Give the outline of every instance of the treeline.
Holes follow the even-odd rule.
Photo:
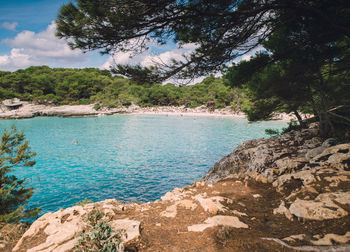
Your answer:
[[[134,104],[141,106],[166,106],[170,105],[177,106],[195,107],[208,104],[215,105],[215,108],[222,108],[227,106],[231,106],[238,110],[245,109],[249,104],[243,88],[231,87],[225,78],[216,78],[212,76],[208,77],[201,82],[194,85],[180,86],[176,86],[172,84],[143,83],[135,82],[129,79],[118,76],[114,76],[108,71],[95,68],[74,69],[66,68],[51,68],[47,66],[35,66],[22,70],[18,70],[14,72],[8,72],[0,71],[0,100],[18,97],[23,100],[39,103],[52,103],[57,105],[70,104],[84,104],[97,103],[103,106],[111,107],[126,106]]]

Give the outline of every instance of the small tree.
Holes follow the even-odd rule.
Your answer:
[[[33,187],[26,187],[25,179],[19,179],[15,176],[9,173],[15,169],[13,168],[20,167],[32,166],[35,164],[35,160],[31,159],[37,154],[35,152],[31,152],[28,141],[26,141],[23,131],[19,132],[14,125],[10,131],[5,130],[1,138],[0,151],[0,224],[17,222],[24,218],[29,219],[36,218],[41,209],[42,208],[29,209],[25,209],[27,200],[30,199],[34,191]]]

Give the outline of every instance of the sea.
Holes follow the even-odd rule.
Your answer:
[[[201,178],[219,160],[230,153],[242,142],[249,139],[268,137],[265,133],[266,128],[280,129],[286,126],[286,122],[278,121],[266,121],[247,124],[247,119],[235,118],[200,117],[153,115],[113,115],[111,116],[72,118],[50,117],[38,117],[29,119],[13,120],[0,120],[0,134],[5,129],[10,129],[11,125],[15,125],[18,129],[23,130],[32,150],[37,153],[35,157],[36,163],[33,167],[16,167],[12,173],[20,179],[26,178],[27,186],[34,187],[34,194],[28,203],[28,207],[42,207],[42,214],[51,211],[55,211],[75,205],[86,198],[94,202],[113,198],[127,202],[134,201],[144,202],[157,200],[168,191],[176,187],[183,187]]]

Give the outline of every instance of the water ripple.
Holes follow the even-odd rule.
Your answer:
[[[278,122],[262,122],[248,125],[246,119],[177,117],[173,116],[130,115],[118,115],[98,118],[36,118],[16,121],[4,120],[0,121],[0,129],[8,128],[13,124],[24,130],[33,151],[39,153],[36,157],[37,163],[34,167],[18,168],[14,173],[19,177],[28,177],[28,184],[35,188],[35,193],[30,201],[30,206],[43,206],[43,213],[68,207],[85,198],[98,201],[110,198],[115,198],[126,201],[135,200],[147,201],[159,199],[164,193],[176,187],[182,187],[203,176],[213,164],[229,153],[244,140],[266,136],[263,131],[267,128],[282,128],[286,123]],[[75,139],[79,144],[74,144]]]

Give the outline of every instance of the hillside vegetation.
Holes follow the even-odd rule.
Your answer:
[[[202,105],[213,104],[217,108],[221,108],[232,105],[237,109],[241,109],[241,104],[244,103],[248,104],[243,89],[230,87],[224,78],[209,77],[195,85],[181,86],[177,86],[170,84],[163,85],[158,83],[139,83],[120,76],[114,76],[108,71],[95,68],[76,69],[62,68],[52,68],[45,66],[38,66],[12,72],[8,72],[0,71],[0,100],[12,98],[16,97],[25,100],[41,103],[52,103],[57,105],[70,104],[84,104],[97,103],[102,106],[113,107],[117,107],[122,105],[127,106],[133,103],[142,106],[177,106],[196,107]]]

